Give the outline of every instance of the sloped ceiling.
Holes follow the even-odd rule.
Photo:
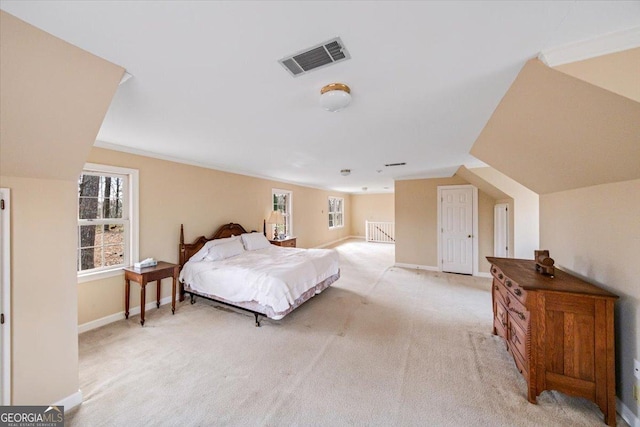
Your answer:
[[[369,192],[393,191],[394,179],[449,176],[462,164],[473,164],[468,151],[525,62],[543,50],[636,27],[640,21],[640,2],[534,1],[124,1],[1,0],[0,8],[78,47],[126,68],[134,76],[118,89],[98,136],[101,146],[155,155],[220,169],[294,183],[356,193],[366,186]],[[276,60],[339,35],[353,58],[293,79]],[[350,85],[354,101],[341,113],[323,112],[318,103],[320,88],[334,81]],[[406,162],[406,166],[386,168],[385,163]],[[349,177],[339,174],[344,167],[353,170]]]
[[[550,193],[600,184],[640,178],[640,103],[554,69],[548,67],[535,58],[527,62],[487,123],[471,150],[471,154],[539,194]]]
[[[606,55],[599,56],[585,60],[570,63],[553,67],[557,70],[600,87],[631,99],[640,103],[640,47]]]
[[[86,160],[125,69],[95,56],[50,35],[4,12],[0,11],[0,130],[0,175],[48,179],[76,180]]]
[[[497,200],[502,200],[512,198],[512,197],[485,180],[468,169],[464,166],[460,166],[455,174],[460,177],[464,179],[471,184],[477,187],[482,191],[486,193],[494,199]]]

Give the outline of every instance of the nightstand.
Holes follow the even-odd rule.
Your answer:
[[[285,247],[290,247],[295,248],[296,246],[296,237],[287,237],[287,238],[279,240],[269,240],[271,244],[278,246]]]
[[[145,318],[146,292],[146,284],[151,281],[156,281],[157,300],[156,304],[159,309],[160,303],[161,280],[170,277],[173,279],[172,286],[172,313],[175,313],[176,282],[179,274],[179,266],[175,264],[159,261],[156,266],[139,269],[128,267],[124,268],[125,278],[125,316],[128,320],[129,313],[130,295],[130,281],[132,280],[140,284],[141,290],[141,300],[140,304],[141,316],[141,325],[144,326]]]

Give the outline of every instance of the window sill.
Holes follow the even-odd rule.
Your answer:
[[[78,284],[83,283],[119,276],[123,276],[123,267],[117,267],[117,268],[79,275],[78,274],[77,281]]]
[[[344,228],[344,225],[340,226],[329,227],[329,230],[339,229]]]

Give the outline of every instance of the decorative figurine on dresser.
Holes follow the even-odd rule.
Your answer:
[[[554,260],[549,257],[549,250],[534,252],[534,260],[488,257],[493,278],[492,293],[494,321],[493,334],[505,338],[507,349],[512,355],[516,366],[527,382],[529,402],[536,403],[537,396],[546,390],[556,390],[567,394],[586,398],[596,403],[603,412],[605,422],[611,426],[616,426],[614,307],[617,296],[554,267]]]

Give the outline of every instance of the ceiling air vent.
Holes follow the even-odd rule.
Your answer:
[[[402,166],[406,165],[406,162],[401,162],[399,163],[391,163],[383,165],[386,167],[391,167]]]
[[[294,78],[310,71],[349,59],[351,57],[349,53],[340,38],[338,37],[281,59],[278,62],[282,64],[291,74]]]

